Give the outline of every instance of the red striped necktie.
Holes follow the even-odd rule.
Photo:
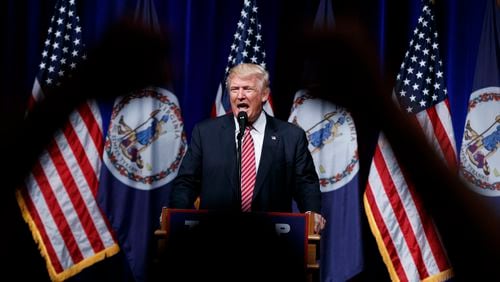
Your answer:
[[[241,166],[241,191],[242,207],[242,211],[247,212],[251,211],[251,205],[253,193],[254,188],[256,179],[256,165],[253,140],[251,134],[250,135],[251,128],[249,125],[245,130],[242,147]]]

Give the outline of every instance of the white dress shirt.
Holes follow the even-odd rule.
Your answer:
[[[265,132],[266,122],[266,116],[263,110],[257,119],[251,126],[252,128],[250,132],[252,138],[254,143],[256,169],[258,170],[261,156],[262,152],[263,142]],[[234,120],[236,129],[235,132],[235,142],[237,148],[237,135],[239,132],[239,128],[238,121],[235,115]]]

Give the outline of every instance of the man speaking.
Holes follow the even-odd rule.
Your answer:
[[[267,102],[269,95],[269,76],[266,70],[257,64],[238,64],[230,70],[226,82],[226,87],[230,94],[230,101],[233,114],[227,115],[201,122],[194,127],[189,148],[183,160],[177,176],[173,183],[169,204],[169,208],[192,208],[196,198],[200,197],[199,209],[235,212],[291,212],[294,199],[301,212],[310,212],[314,214],[314,229],[317,234],[323,228],[326,220],[319,214],[321,209],[321,195],[318,179],[312,158],[308,149],[308,143],[304,130],[290,123],[281,121],[266,114],[263,110],[263,105]]]

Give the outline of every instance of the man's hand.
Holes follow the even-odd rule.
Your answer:
[[[322,216],[321,214],[309,211],[305,213],[311,214],[314,221],[314,232],[315,234],[319,234],[321,230],[323,230],[325,226],[326,222],[326,221]]]

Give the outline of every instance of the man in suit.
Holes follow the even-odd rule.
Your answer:
[[[314,227],[316,234],[324,227],[325,221],[320,214],[321,195],[318,179],[312,158],[308,149],[308,141],[302,129],[290,123],[281,121],[266,114],[263,110],[263,105],[267,102],[269,95],[269,75],[265,69],[255,64],[241,64],[231,68],[226,81],[226,86],[230,96],[230,101],[233,114],[226,115],[197,124],[193,130],[191,144],[183,160],[171,192],[169,208],[192,208],[197,196],[200,200],[199,207],[203,209],[223,211],[286,212],[292,212],[292,199],[296,201],[298,207],[301,212],[310,212],[314,214]],[[248,117],[249,130],[255,153],[256,179],[252,182],[250,196],[244,190],[243,199],[249,196],[248,209],[242,205],[242,190],[240,186],[237,142],[239,126],[235,115],[244,111]]]

